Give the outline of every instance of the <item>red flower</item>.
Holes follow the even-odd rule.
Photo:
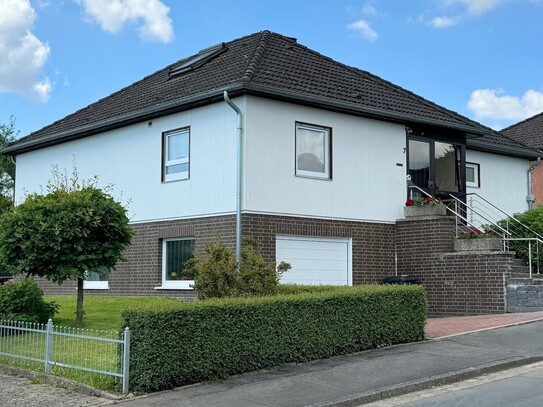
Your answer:
[[[413,199],[408,199],[405,204],[405,206],[413,206],[415,202]]]
[[[426,197],[423,199],[427,202],[433,201],[432,200],[432,198],[428,197]]]

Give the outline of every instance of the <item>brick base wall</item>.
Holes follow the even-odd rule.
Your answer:
[[[384,277],[394,275],[397,267],[398,274],[414,275],[426,287],[430,316],[491,314],[506,312],[504,273],[511,270],[513,253],[454,253],[454,219],[447,216],[438,216],[431,218],[398,220],[396,224],[347,221],[255,214],[242,214],[242,234],[252,236],[261,242],[264,259],[275,262],[276,235],[290,235],[294,236],[352,238],[352,258],[353,284],[380,283]],[[184,299],[194,299],[197,295],[191,290],[156,290],[161,285],[162,261],[162,238],[195,237],[195,251],[202,252],[206,242],[215,240],[218,234],[226,245],[233,248],[235,244],[235,215],[170,221],[154,222],[132,225],[135,233],[133,243],[124,254],[127,261],[119,263],[117,269],[109,275],[109,290],[85,290],[85,294],[145,296],[168,296]],[[39,283],[47,294],[76,294],[76,282],[68,281],[62,286],[43,280]]]
[[[414,275],[426,288],[430,317],[458,315],[471,315],[501,313],[506,312],[505,286],[504,274],[511,270],[514,254],[509,252],[479,252],[475,253],[463,252],[454,253],[454,236],[455,222],[453,217],[442,216],[423,220],[398,220],[397,227],[398,273],[403,274]]]
[[[167,296],[185,299],[192,299],[196,297],[193,290],[158,290],[154,288],[161,285],[162,277],[162,239],[180,237],[195,237],[195,251],[203,251],[206,242],[214,240],[219,234],[224,244],[230,247],[235,247],[235,216],[222,216],[170,221],[145,223],[132,225],[134,236],[132,244],[124,253],[127,262],[119,262],[116,270],[109,274],[109,290],[85,290],[85,294],[141,296]],[[67,281],[62,286],[43,280],[39,283],[46,294],[64,294],[75,293],[77,284],[73,281]]]
[[[393,275],[395,271],[394,253],[395,249],[395,224],[347,221],[255,214],[244,214],[242,218],[242,226],[243,234],[255,237],[261,242],[264,258],[269,261],[275,261],[275,238],[277,234],[313,237],[325,237],[352,238],[352,258],[353,284],[362,284],[377,283],[381,281],[383,277]]]

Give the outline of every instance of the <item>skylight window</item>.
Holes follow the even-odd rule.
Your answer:
[[[204,64],[210,60],[214,57],[220,54],[226,50],[226,47],[224,43],[221,43],[205,49],[200,51],[194,56],[190,58],[178,66],[171,68],[169,72],[170,77],[195,69],[200,66]]]

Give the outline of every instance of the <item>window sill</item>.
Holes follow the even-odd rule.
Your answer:
[[[84,285],[83,289],[86,290],[107,290],[110,288],[106,285],[107,286],[102,285],[92,286]]]
[[[194,291],[194,288],[187,285],[161,285],[163,286],[159,286],[152,288],[155,290],[189,290]],[[194,284],[193,282],[190,284]]]

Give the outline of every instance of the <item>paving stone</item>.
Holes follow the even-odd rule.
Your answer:
[[[113,400],[106,399],[74,392],[64,388],[43,384],[34,383],[29,379],[0,373],[0,406],[13,407],[64,407],[103,406],[115,404]]]

